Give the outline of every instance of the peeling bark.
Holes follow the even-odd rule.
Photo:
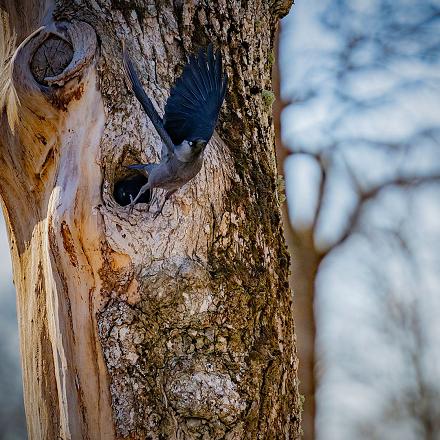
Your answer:
[[[271,90],[271,65],[274,35],[280,15],[286,13],[291,2],[242,2],[235,0],[215,2],[159,1],[57,1],[31,13],[32,1],[22,4],[24,19],[12,5],[6,5],[12,29],[16,29],[19,44],[11,63],[12,81],[20,104],[13,132],[3,110],[0,147],[0,191],[8,224],[17,291],[28,431],[31,439],[247,439],[298,438],[300,416],[291,299],[288,283],[289,258],[283,241],[271,110],[264,93]],[[146,204],[137,205],[132,215],[114,200],[115,185],[129,175],[124,165],[135,162],[158,162],[161,148],[160,140],[124,81],[121,59],[121,42],[124,38],[147,91],[160,109],[164,107],[169,90],[191,51],[212,41],[221,48],[230,79],[230,87],[217,130],[206,151],[202,172],[167,202],[162,216],[152,219],[164,196],[161,191],[149,211]]]

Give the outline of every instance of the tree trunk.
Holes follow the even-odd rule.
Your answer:
[[[1,0],[18,46],[3,19],[3,53],[9,40],[14,53],[9,68],[2,68],[0,82],[3,100],[0,145],[0,190],[9,234],[17,292],[26,413],[30,439],[297,439],[300,416],[291,301],[288,284],[289,260],[282,234],[270,99],[273,39],[279,17],[287,12],[291,1],[253,2],[226,0],[218,2],[113,0],[40,1],[39,10],[31,0],[18,2]],[[114,198],[115,186],[128,177],[127,163],[158,161],[162,144],[125,82],[121,60],[121,42],[124,38],[147,91],[161,110],[188,54],[211,41],[221,48],[230,80],[228,94],[214,138],[207,148],[201,173],[167,202],[162,217],[152,218],[164,195],[161,191],[149,211],[144,203],[131,213]]]
[[[298,371],[300,383],[300,392],[304,398],[302,418],[303,440],[314,440],[316,436],[315,430],[316,416],[316,400],[317,378],[319,378],[319,371],[316,356],[316,317],[314,308],[315,304],[315,284],[321,256],[315,253],[315,248],[313,244],[313,230],[303,230],[298,234],[291,228],[285,233],[289,244],[289,248],[296,257],[292,265],[292,283],[295,293],[294,300],[295,308],[294,313],[295,327],[298,340],[297,349],[300,362]]]

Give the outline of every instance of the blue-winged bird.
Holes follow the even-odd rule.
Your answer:
[[[156,215],[162,212],[163,206],[172,194],[197,175],[202,166],[204,149],[212,136],[218,120],[220,109],[224,100],[227,86],[227,76],[222,67],[222,59],[220,50],[214,52],[211,44],[205,49],[200,49],[197,55],[192,55],[172,89],[166,104],[164,118],[160,117],[143,88],[128,54],[123,44],[123,57],[125,69],[133,91],[161,138],[165,146],[160,163],[141,164],[129,165],[128,168],[138,170],[148,177],[148,181],[140,190],[129,206],[131,211],[144,192],[156,188],[162,188],[166,190],[165,199]]]

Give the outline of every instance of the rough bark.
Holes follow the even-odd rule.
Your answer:
[[[289,261],[282,234],[270,99],[273,39],[279,17],[287,11],[291,2],[193,1],[58,1],[54,3],[0,3],[9,13],[9,21],[18,41],[11,64],[13,93],[7,93],[7,101],[18,100],[16,118],[10,101],[2,112],[0,150],[0,190],[8,226],[17,292],[26,412],[30,439],[248,439],[297,438],[299,429],[299,404],[290,289],[288,285]],[[163,216],[152,218],[164,195],[161,191],[149,211],[143,203],[131,214],[114,200],[114,185],[128,176],[124,165],[135,162],[158,161],[162,144],[125,82],[120,59],[123,38],[140,72],[146,89],[161,110],[169,90],[190,52],[212,41],[221,48],[230,79],[228,95],[215,136],[208,147],[201,173],[166,203]]]

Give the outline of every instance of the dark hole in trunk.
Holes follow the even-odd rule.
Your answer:
[[[142,186],[146,184],[148,180],[145,176],[139,174],[127,177],[123,179],[118,181],[115,185],[113,195],[115,200],[119,205],[123,206],[127,206],[131,201],[130,195],[134,199],[137,195]],[[136,203],[136,204],[143,203],[149,203],[151,200],[151,194],[150,190],[146,190],[148,191],[144,192]]]

